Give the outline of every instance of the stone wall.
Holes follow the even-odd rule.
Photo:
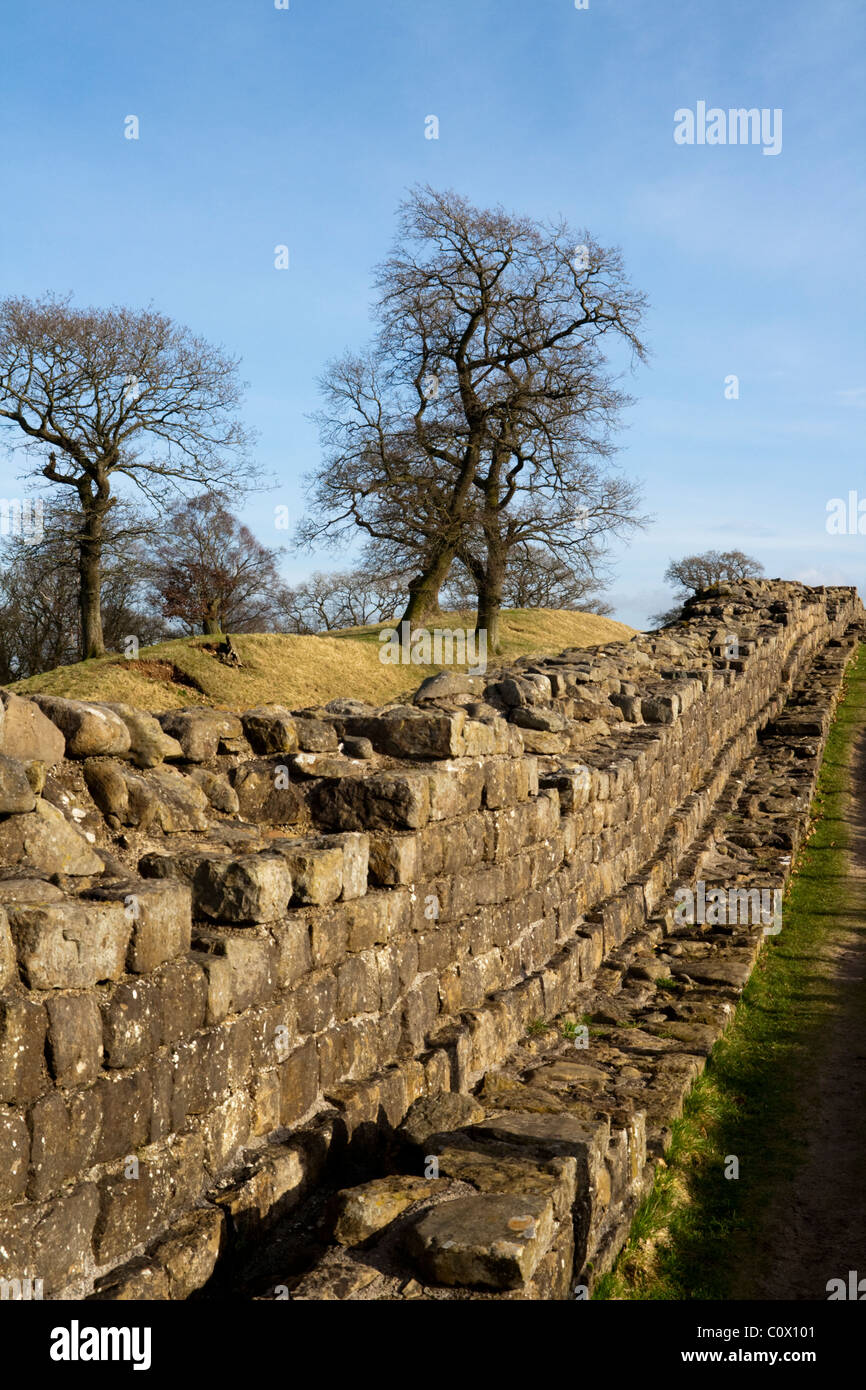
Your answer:
[[[42,1279],[46,1297],[185,1297],[208,1281],[219,1255],[231,1256],[302,1204],[350,1157],[377,1154],[410,1113],[410,1150],[426,1107],[481,1103],[495,1132],[509,1063],[531,1032],[616,975],[616,956],[642,931],[652,946],[671,931],[665,905],[673,885],[706,849],[705,825],[724,808],[734,844],[765,845],[788,861],[804,826],[804,797],[773,786],[772,772],[739,804],[760,736],[777,728],[818,755],[833,704],[789,703],[829,651],[838,651],[836,686],[863,610],[855,592],[765,581],[729,587],[693,603],[684,623],[622,644],[521,662],[478,678],[446,674],[424,683],[409,704],[374,710],[350,698],[298,713],[274,706],[239,714],[196,708],[154,717],[127,707],[2,693],[0,765],[0,1279]],[[554,1147],[546,1163],[564,1162],[536,1260],[514,1264],[527,1297],[563,1296],[563,1280],[612,1249],[645,1183],[648,1097],[621,1125],[609,1114],[576,1151]],[[447,1287],[453,1280],[419,1247],[421,1264]],[[764,830],[757,835],[748,808],[760,809]]]

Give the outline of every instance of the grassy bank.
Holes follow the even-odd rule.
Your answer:
[[[735,1298],[746,1285],[754,1237],[780,1185],[789,1182],[804,1154],[801,1138],[810,1124],[801,1097],[817,1068],[832,1004],[819,947],[833,919],[844,917],[851,889],[846,873],[847,828],[844,819],[852,744],[866,720],[866,646],[846,677],[846,690],[828,739],[813,808],[813,832],[800,853],[784,903],[783,932],[767,942],[725,1037],[716,1045],[673,1130],[671,1145],[650,1194],[635,1216],[630,1237],[613,1271],[598,1282],[595,1299],[690,1300]],[[739,1178],[725,1178],[726,1159],[731,1154],[739,1159]]]
[[[341,696],[359,698],[378,705],[396,700],[415,690],[422,680],[441,668],[436,666],[383,664],[378,634],[385,624],[324,635],[251,634],[232,637],[242,663],[240,667],[225,664],[214,650],[220,639],[201,637],[184,638],[142,648],[137,661],[114,655],[51,670],[11,686],[19,694],[39,693],[90,700],[121,701],[156,712],[193,704],[245,710],[264,703],[281,703],[296,709],[313,706]],[[487,655],[490,665],[526,654],[553,654],[572,646],[585,647],[629,640],[635,630],[606,617],[568,610],[509,610],[502,614],[502,644],[499,656]],[[474,627],[475,614],[441,614],[430,627]]]

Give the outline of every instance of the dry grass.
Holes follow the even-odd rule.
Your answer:
[[[157,712],[195,704],[242,710],[262,703],[281,703],[293,708],[312,707],[343,695],[382,704],[411,693],[425,677],[442,668],[434,666],[388,665],[381,663],[378,633],[385,624],[324,636],[298,636],[278,634],[242,635],[232,638],[243,664],[241,668],[231,667],[203,647],[214,644],[214,638],[184,638],[141,649],[140,663],[115,655],[46,672],[10,687],[19,693],[40,693],[104,701],[122,701]],[[502,652],[488,664],[525,654],[551,654],[571,646],[595,646],[628,639],[635,630],[605,617],[559,610],[511,610],[502,616]],[[471,626],[475,615],[453,614],[437,617],[436,627]]]

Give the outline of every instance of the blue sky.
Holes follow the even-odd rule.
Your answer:
[[[296,0],[284,11],[269,0],[81,0],[31,0],[5,13],[0,100],[0,175],[6,198],[0,229],[0,293],[72,292],[77,303],[152,304],[243,357],[247,421],[260,430],[259,459],[280,485],[248,502],[243,515],[265,542],[275,545],[274,507],[303,511],[302,474],[317,463],[317,378],[330,358],[370,338],[371,270],[391,244],[396,206],[410,186],[422,181],[541,219],[561,215],[622,250],[631,279],[651,300],[644,331],[653,356],[626,383],[638,402],[628,413],[619,464],[642,483],[653,525],[616,553],[610,596],[619,617],[640,627],[670,599],[661,578],[668,559],[697,549],[742,547],[762,560],[769,575],[863,585],[865,537],[827,534],[826,502],[855,490],[866,499],[864,313],[866,24],[861,0],[730,0],[714,6],[691,0],[592,0],[584,11],[565,0]],[[675,110],[709,106],[782,109],[782,150],[770,157],[757,145],[676,145]],[[348,564],[350,555],[286,558],[286,576]],[[20,455],[0,462],[0,495],[21,496]],[[277,244],[290,247],[290,269],[273,268]],[[425,116],[439,117],[439,140],[424,139]],[[124,139],[126,116],[139,117],[140,139]],[[725,399],[725,378],[739,377],[739,399]]]

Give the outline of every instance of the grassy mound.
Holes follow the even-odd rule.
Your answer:
[[[281,703],[293,708],[311,707],[342,695],[383,705],[413,691],[423,679],[442,668],[435,666],[382,664],[378,634],[388,623],[321,636],[258,634],[233,636],[232,641],[242,663],[240,667],[227,664],[216,650],[220,638],[198,636],[178,639],[141,649],[137,661],[113,655],[47,671],[9,687],[21,695],[38,693],[104,701],[121,701],[156,712],[195,704],[242,710],[264,703]],[[496,658],[488,653],[488,665],[526,654],[552,654],[571,646],[596,646],[631,638],[634,629],[605,617],[562,610],[510,610],[502,615],[502,648]],[[472,626],[475,614],[442,614],[429,624],[440,628]]]

